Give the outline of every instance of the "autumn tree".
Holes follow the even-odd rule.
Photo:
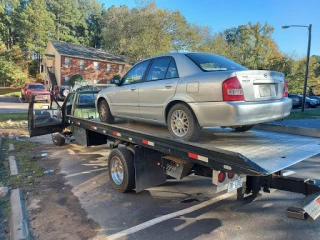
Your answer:
[[[25,44],[24,44],[28,51],[32,52],[37,61],[38,70],[40,66],[41,57],[44,53],[45,48],[47,43],[54,33],[54,27],[53,14],[47,10],[47,6],[45,0],[32,0],[27,3],[24,11],[21,15],[21,28],[24,30],[25,36],[24,35]]]

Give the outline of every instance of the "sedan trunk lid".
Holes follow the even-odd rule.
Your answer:
[[[235,73],[242,87],[245,101],[253,101],[251,102],[274,100],[283,98],[285,83],[284,76],[281,72],[262,70],[247,70],[245,71],[239,71]]]

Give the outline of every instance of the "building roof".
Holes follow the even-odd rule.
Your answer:
[[[59,54],[64,55],[72,56],[82,58],[93,59],[107,61],[114,62],[125,63],[125,59],[121,56],[117,56],[102,50],[90,47],[85,47],[78,45],[67,43],[66,42],[50,41]]]

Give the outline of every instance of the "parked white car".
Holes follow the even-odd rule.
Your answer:
[[[238,131],[247,131],[256,124],[284,118],[289,115],[292,107],[292,101],[288,97],[288,87],[281,72],[258,70],[250,70],[230,60],[218,55],[202,53],[169,53],[144,60],[133,66],[121,80],[114,80],[115,86],[101,90],[96,99],[96,106],[102,122],[113,123],[115,117],[131,119],[153,123],[166,124],[171,134],[177,138],[191,141],[197,139],[203,127],[221,126],[233,128]]]

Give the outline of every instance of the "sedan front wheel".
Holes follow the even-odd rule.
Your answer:
[[[194,114],[190,109],[189,107],[183,104],[175,104],[170,110],[167,118],[168,128],[171,134],[175,137],[179,139],[189,141],[193,141],[197,140],[200,135],[201,131],[201,128]]]
[[[99,116],[101,121],[105,123],[110,123],[110,124],[114,123],[114,118],[111,113],[109,106],[106,100],[104,99],[100,101],[98,105],[98,110]]]

